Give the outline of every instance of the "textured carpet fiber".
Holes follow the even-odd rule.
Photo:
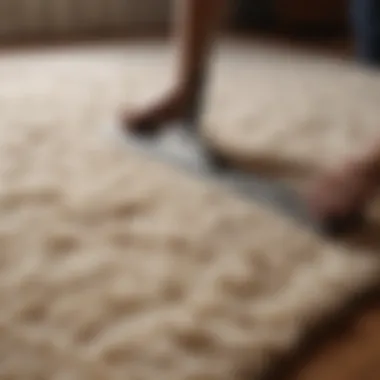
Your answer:
[[[276,175],[281,174],[285,177],[290,175],[301,179],[343,159],[348,155],[359,152],[375,137],[379,139],[379,125],[380,75],[375,71],[366,70],[353,63],[293,49],[240,43],[223,45],[215,63],[210,89],[209,103],[206,110],[205,123],[209,134],[225,149],[238,158],[243,158],[259,168],[271,169],[277,168]]]
[[[329,244],[260,207],[237,200],[215,187],[201,183],[171,169],[123,149],[106,137],[104,127],[124,103],[142,101],[167,85],[171,64],[169,51],[160,45],[102,47],[2,57],[0,61],[0,306],[0,376],[11,379],[31,378],[116,379],[230,379],[248,363],[253,372],[259,372],[268,358],[292,348],[305,326],[344,301],[346,297],[369,282],[378,272],[380,260],[369,251]],[[357,87],[350,98],[347,87],[352,82],[332,66],[326,66],[325,72],[335,85],[321,87],[317,104],[312,108],[312,98],[298,97],[292,65],[300,65],[280,54],[286,62],[284,68],[290,76],[278,81],[274,95],[278,101],[269,100],[268,94],[276,82],[269,58],[253,59],[259,70],[252,70],[252,78],[260,73],[260,86],[268,88],[267,94],[248,80],[244,91],[236,93],[232,76],[227,78],[231,91],[220,92],[218,119],[225,121],[220,135],[231,136],[232,125],[238,129],[233,146],[255,147],[255,141],[268,141],[268,156],[276,148],[276,152],[308,152],[306,148],[292,151],[292,139],[280,140],[293,119],[288,114],[307,117],[307,111],[316,113],[327,104],[332,113],[331,97],[334,91],[346,94],[347,104],[335,97],[340,114],[356,115],[350,105],[371,92],[357,93],[364,85],[357,75],[354,81]],[[249,107],[258,107],[259,91],[267,102],[253,124],[242,118]],[[226,65],[227,70],[247,64],[245,54],[236,51]],[[275,124],[279,130],[275,143],[257,132]],[[247,139],[241,131],[249,127],[251,137]],[[319,83],[310,76],[310,87]],[[304,132],[304,141],[314,141]],[[355,128],[360,138],[362,130]]]

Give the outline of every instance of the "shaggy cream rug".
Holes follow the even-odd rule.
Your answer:
[[[354,249],[325,242],[259,206],[238,200],[211,184],[202,183],[170,168],[120,148],[105,137],[104,126],[112,120],[121,105],[142,101],[162,90],[168,78],[172,61],[165,45],[140,45],[95,47],[3,56],[0,60],[0,250],[0,377],[12,379],[142,379],[194,380],[235,378],[245,366],[258,373],[273,355],[287,351],[294,345],[307,324],[318,319],[378,274],[379,260],[370,250]],[[266,153],[313,160],[333,157],[339,143],[343,147],[367,137],[367,127],[346,135],[338,127],[331,130],[332,143],[328,146],[326,138],[317,139],[328,126],[326,119],[340,126],[347,118],[352,124],[366,115],[353,106],[359,101],[368,112],[367,119],[374,118],[376,113],[371,96],[377,90],[365,74],[341,72],[333,64],[313,62],[307,74],[306,62],[284,54],[257,50],[253,55],[226,46],[224,88],[216,102],[216,118],[225,142],[228,135],[235,146]],[[302,121],[310,128],[297,137],[298,144],[285,133],[293,133]],[[257,69],[248,74],[249,59]],[[242,71],[231,77],[234,67]]]
[[[320,54],[287,47],[255,45],[251,43],[225,44],[220,50],[214,66],[205,118],[205,123],[208,134],[233,157],[250,162],[254,168],[267,170],[267,174],[273,173],[296,179],[306,178],[317,170],[321,170],[363,150],[373,138],[380,138],[379,126],[380,76],[378,72],[369,70],[354,63]]]

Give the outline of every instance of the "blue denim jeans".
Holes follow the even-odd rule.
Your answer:
[[[350,20],[355,42],[357,58],[359,60],[372,65],[376,65],[380,66],[380,0],[350,0]]]

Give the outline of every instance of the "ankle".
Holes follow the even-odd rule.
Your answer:
[[[360,158],[355,161],[351,162],[350,167],[351,165],[351,170],[356,176],[369,182],[380,182],[380,168],[379,164],[376,160],[369,156]]]
[[[174,86],[170,92],[172,94],[172,98],[175,99],[181,103],[188,103],[193,97],[195,93],[195,87],[193,83],[187,82],[180,82]]]

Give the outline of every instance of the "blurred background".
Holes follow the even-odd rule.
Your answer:
[[[169,0],[0,0],[0,39],[3,44],[16,43],[24,43],[28,41],[40,42],[50,40],[63,40],[83,38],[101,38],[113,36],[125,37],[135,35],[164,33],[168,31],[172,14],[173,2]],[[344,40],[348,35],[347,20],[348,1],[342,0],[230,0],[229,11],[225,26],[226,31],[237,33],[268,33],[290,37],[294,39],[335,39]]]

